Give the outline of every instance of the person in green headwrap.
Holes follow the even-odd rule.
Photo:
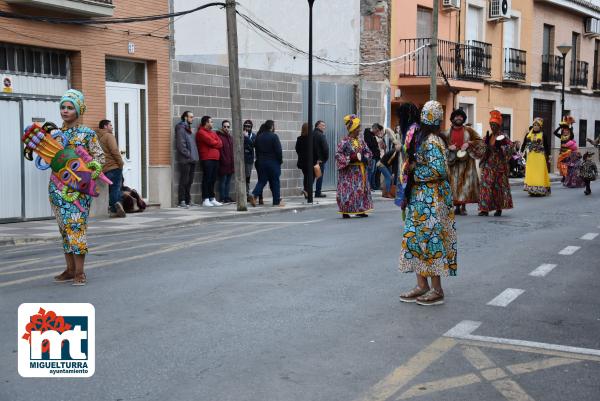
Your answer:
[[[49,198],[52,209],[57,221],[62,238],[66,264],[66,268],[64,272],[54,278],[58,282],[67,282],[72,281],[74,285],[85,285],[87,281],[84,271],[85,256],[88,251],[86,235],[87,227],[87,221],[91,204],[91,197],[81,193],[77,199],[81,208],[76,205],[58,189],[52,179],[49,183]],[[96,163],[104,164],[104,154],[94,131],[87,127],[80,124],[80,118],[85,112],[86,108],[83,93],[70,88],[62,97],[60,103],[60,113],[63,120],[62,130],[62,144],[67,155],[78,146],[82,146]],[[58,135],[57,140],[61,139]]]

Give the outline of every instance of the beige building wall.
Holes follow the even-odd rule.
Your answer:
[[[525,79],[521,81],[508,80],[504,79],[505,61],[505,23],[496,21],[488,21],[487,16],[488,8],[487,1],[477,0],[464,0],[461,15],[461,26],[465,27],[474,21],[469,21],[467,17],[467,7],[471,5],[483,8],[482,20],[478,21],[482,26],[482,41],[492,44],[492,71],[490,79],[486,80],[484,90],[477,92],[464,92],[460,94],[456,106],[461,103],[472,104],[474,110],[475,120],[470,122],[484,134],[489,128],[489,111],[496,109],[505,114],[511,115],[511,125],[510,130],[512,139],[522,141],[523,137],[531,122],[531,99],[529,86],[534,79],[532,75],[532,66],[534,62],[531,53],[533,38],[531,33],[534,25],[532,0],[512,2],[512,16],[516,19],[518,30],[516,48],[526,51],[526,60]],[[466,40],[466,28],[461,31],[461,39]]]

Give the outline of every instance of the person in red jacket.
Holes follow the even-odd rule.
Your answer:
[[[221,129],[217,133],[223,145],[220,151],[220,157],[218,174],[219,178],[219,188],[220,202],[225,203],[234,203],[233,199],[230,198],[229,193],[230,182],[235,172],[234,159],[233,138],[231,134],[231,124],[229,120],[223,120]]]
[[[202,184],[202,195],[203,201],[202,206],[210,207],[217,206],[223,205],[215,199],[214,187],[216,182],[219,165],[220,155],[220,149],[223,147],[222,142],[218,135],[212,130],[213,125],[211,116],[203,116],[201,120],[200,126],[196,134],[196,140],[198,149],[200,154],[200,158],[203,171]]]

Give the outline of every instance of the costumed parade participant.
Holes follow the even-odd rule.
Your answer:
[[[552,133],[561,140],[561,144],[559,154],[557,158],[557,168],[562,178],[561,182],[564,182],[568,172],[568,167],[566,161],[572,151],[577,151],[577,145],[574,140],[574,135],[572,125],[576,122],[572,116],[566,116],[560,123],[558,128]]]
[[[542,129],[544,120],[538,117],[534,119],[532,127],[526,136],[521,147],[521,152],[527,151],[524,185],[524,190],[528,192],[530,196],[545,196],[551,193],[550,179],[548,171],[547,154],[549,153]]]
[[[338,178],[336,198],[339,210],[344,218],[350,218],[350,215],[355,215],[359,217],[368,217],[367,213],[373,209],[373,204],[371,194],[370,186],[367,175],[367,166],[372,155],[371,151],[365,142],[359,137],[360,129],[360,119],[355,115],[348,115],[344,117],[345,125],[348,131],[348,135],[343,138],[338,145],[336,153],[336,163],[338,171]]]
[[[493,133],[487,132],[482,144],[480,166],[481,174],[480,185],[479,216],[488,216],[490,211],[495,210],[494,216],[502,216],[502,210],[513,208],[513,204],[508,174],[509,170],[509,160],[511,157],[511,141],[503,135],[501,131],[502,117],[501,113],[495,109],[490,112],[490,127]]]
[[[585,184],[586,190],[585,188],[584,195],[591,195],[591,187],[590,185],[591,181],[595,181],[598,175],[598,170],[596,165],[592,158],[594,154],[593,152],[586,152],[583,157],[583,162],[580,168],[579,174]]]
[[[461,108],[453,111],[450,118],[452,126],[448,134],[448,153],[449,179],[452,190],[455,209],[455,214],[466,215],[466,204],[471,203],[478,203],[479,199],[479,180],[476,162],[477,149],[481,146],[481,139],[475,130],[470,127],[464,125],[467,118],[466,114]]]
[[[84,271],[85,256],[88,251],[86,234],[88,217],[91,204],[91,196],[98,196],[96,189],[96,180],[101,179],[107,183],[112,184],[102,173],[102,165],[104,161],[104,154],[94,131],[80,124],[79,120],[86,110],[83,93],[70,88],[61,98],[60,109],[63,124],[61,129],[57,129],[52,123],[46,123],[42,128],[38,123],[28,127],[22,139],[25,145],[24,156],[33,161],[32,153],[35,152],[38,156],[35,161],[36,167],[43,170],[52,168],[49,185],[49,200],[62,237],[66,263],[65,271],[53,279],[58,282],[73,281],[73,285],[85,285],[87,281]]]
[[[579,174],[583,162],[582,155],[578,150],[576,146],[570,150],[568,157],[563,161],[567,168],[567,175],[564,177],[563,186],[570,188],[583,188],[585,185],[585,183]]]
[[[443,116],[443,107],[438,101],[429,101],[422,108],[420,130],[413,138],[408,149],[409,163],[408,174],[412,176],[405,221],[401,252],[399,259],[399,271],[404,272],[416,272],[417,286],[409,291],[400,295],[400,300],[404,302],[415,302],[420,305],[436,305],[444,303],[444,294],[441,284],[441,276],[456,276],[457,264],[457,244],[451,187],[448,178],[445,137],[440,133],[440,126]],[[431,287],[427,280],[431,276]]]

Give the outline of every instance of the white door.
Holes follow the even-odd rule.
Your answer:
[[[22,155],[20,118],[19,102],[0,100],[0,137],[2,144],[0,148],[0,219],[17,218],[22,218],[22,183],[21,164]]]
[[[40,170],[35,167],[34,163],[26,160],[24,164],[24,186],[25,218],[33,218],[50,217],[52,214],[48,198],[48,185],[51,169]],[[47,121],[51,121],[60,127],[62,121],[60,117],[59,101],[52,101],[23,100],[23,126],[20,132],[22,133],[25,128],[33,122],[38,122],[42,124]],[[34,152],[34,161],[36,156]]]
[[[517,49],[519,48],[518,33],[518,18],[510,18],[503,23],[504,35],[503,39],[504,43],[504,48],[510,48]]]
[[[141,192],[141,130],[140,123],[141,119],[140,112],[140,92],[139,88],[123,86],[116,84],[111,84],[107,82],[106,104],[106,118],[112,122],[114,131],[124,163],[123,174],[125,185],[136,189]]]

